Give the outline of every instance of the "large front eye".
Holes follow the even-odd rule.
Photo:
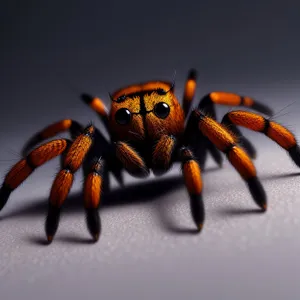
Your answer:
[[[115,118],[117,122],[118,123],[122,125],[125,125],[129,123],[131,119],[131,114],[129,110],[125,108],[122,108],[118,110],[115,115]]]
[[[163,102],[160,102],[156,104],[154,108],[154,112],[156,116],[162,119],[164,119],[168,116],[170,112],[170,108],[168,104]]]

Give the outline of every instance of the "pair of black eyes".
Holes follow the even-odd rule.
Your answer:
[[[164,119],[168,116],[170,112],[170,108],[168,104],[164,102],[158,102],[154,107],[153,111],[156,116],[162,119]],[[116,122],[122,125],[125,125],[129,123],[131,119],[131,112],[126,108],[122,108],[118,110],[115,115]]]

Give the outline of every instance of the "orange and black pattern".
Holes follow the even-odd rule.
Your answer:
[[[202,196],[203,185],[201,173],[205,166],[208,153],[221,168],[224,155],[246,183],[255,202],[263,211],[267,211],[267,198],[263,187],[258,178],[256,169],[251,159],[256,156],[256,150],[249,140],[243,136],[238,127],[242,126],[251,130],[263,133],[287,151],[296,164],[300,167],[300,150],[295,137],[292,132],[285,127],[256,113],[241,111],[227,113],[219,124],[217,120],[216,109],[217,105],[243,106],[267,115],[273,115],[270,108],[250,97],[226,92],[212,92],[203,97],[190,115],[191,106],[196,94],[197,82],[197,72],[193,68],[189,73],[184,87],[183,104],[181,105],[174,92],[175,82],[156,80],[134,84],[119,89],[110,95],[111,104],[109,112],[102,100],[87,94],[81,94],[81,100],[97,113],[105,127],[108,138],[104,136],[100,130],[91,125],[85,128],[79,123],[71,119],[65,119],[49,125],[30,138],[23,148],[23,159],[14,165],[6,175],[0,190],[0,210],[5,206],[12,191],[19,187],[34,170],[56,156],[60,156],[61,167],[52,184],[48,204],[48,210],[45,225],[47,240],[51,243],[59,226],[61,210],[73,185],[75,173],[81,168],[84,176],[83,200],[86,216],[87,227],[95,243],[99,239],[101,232],[101,220],[99,214],[99,209],[104,196],[110,189],[109,176],[113,175],[119,184],[123,186],[123,170],[134,176],[144,178],[150,175],[150,170],[155,175],[161,175],[169,170],[174,162],[180,163],[184,182],[189,195],[191,215],[198,232],[202,230],[205,220],[205,208]],[[58,139],[45,143],[44,141],[64,132],[70,133],[71,139]],[[40,142],[44,142],[41,146],[37,147]]]
[[[185,147],[180,150],[180,156],[183,175],[186,186],[189,194],[190,200],[190,205],[192,217],[197,228],[199,232],[202,230],[205,218],[205,213],[204,204],[202,198],[202,184],[201,171],[198,163],[195,159],[192,151]]]
[[[91,109],[95,111],[103,122],[107,129],[108,123],[108,110],[104,103],[100,98],[91,96],[92,95],[87,94],[83,94],[82,93],[81,98]]]
[[[196,88],[197,86],[196,82],[197,78],[197,74],[196,70],[191,69],[188,75],[188,76],[187,80],[185,84],[184,94],[183,99],[183,109],[186,117],[188,115],[190,108],[196,92]]]
[[[91,170],[88,174],[85,179],[84,190],[84,204],[86,212],[86,216],[87,226],[91,235],[96,242],[99,238],[101,227],[101,223],[98,211],[103,183],[103,175],[104,161],[100,158],[93,164]]]
[[[233,93],[223,92],[213,92],[203,97],[199,104],[198,109],[206,113],[209,107],[213,107],[215,104],[231,106],[242,106],[247,107],[267,115],[272,115],[273,111],[267,106],[247,96],[241,96]],[[212,116],[210,117],[214,117],[216,116]]]
[[[59,121],[52,124],[46,127],[37,133],[27,141],[22,151],[23,156],[26,156],[30,150],[43,141],[54,137],[60,133],[67,131],[69,131],[72,139],[74,139],[80,134],[81,134],[84,128],[77,122],[73,120],[69,119],[65,119],[60,121]]]
[[[254,200],[263,210],[267,210],[267,201],[265,192],[260,182],[257,177],[256,170],[251,160],[246,152],[242,148],[237,145],[237,138],[231,133],[222,125],[216,121],[200,112],[196,110],[193,112],[193,116],[198,122],[198,127],[201,132],[205,136],[221,151],[226,154],[227,157],[230,162],[239,173],[241,176],[247,183]]]
[[[91,146],[94,132],[94,127],[91,125],[86,128],[82,134],[78,136],[69,148],[64,159],[63,164],[63,169],[57,174],[52,186],[49,199],[48,215],[47,215],[45,227],[47,238],[49,243],[51,243],[59,225],[60,210],[68,195],[72,185],[74,177],[74,174],[79,168],[82,165],[83,161]]]
[[[69,141],[65,139],[57,139],[40,146],[29,153],[25,158],[21,160],[13,166],[6,176],[0,191],[0,210],[5,206],[12,191],[16,189],[21,183],[25,181],[34,170],[38,167],[44,164],[48,161],[62,154],[67,148]]]
[[[288,152],[290,156],[296,164],[296,165],[300,167],[300,151],[295,137],[292,132],[283,126],[260,115],[255,113],[243,111],[233,111],[226,114],[223,119],[222,122],[231,129],[237,132],[236,126],[241,126],[251,130],[263,133],[271,139]]]

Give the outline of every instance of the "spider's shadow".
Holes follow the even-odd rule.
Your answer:
[[[102,210],[108,209],[113,207],[125,205],[142,205],[146,203],[155,202],[155,211],[160,222],[159,223],[163,230],[177,234],[191,234],[197,232],[193,229],[193,225],[191,222],[191,228],[181,228],[176,225],[176,221],[170,215],[166,207],[161,199],[157,200],[157,198],[180,189],[184,189],[184,181],[182,175],[178,174],[173,176],[157,178],[158,179],[127,185],[114,189],[110,192],[103,195],[101,208],[100,215]],[[46,214],[48,206],[48,198],[43,198],[38,201],[25,205],[20,208],[17,208],[10,213],[1,216],[0,220],[15,218],[19,217],[28,218],[42,216]],[[82,213],[84,212],[83,203],[83,194],[81,192],[70,194],[63,208],[63,214]],[[77,243],[90,243],[90,239],[79,238],[77,237],[65,236],[63,240],[68,242]],[[34,243],[45,244],[44,239],[39,239],[32,237],[28,239]],[[205,169],[205,173],[218,170],[218,167]],[[59,235],[56,239],[62,239]]]
[[[141,183],[125,185],[124,187],[119,187],[109,192],[102,195],[101,204],[101,211],[111,207],[134,204],[136,205],[153,201],[158,197],[168,193],[172,190],[182,188],[184,183],[181,175],[164,178],[160,180],[154,180]],[[21,208],[14,210],[12,213],[4,215],[1,219],[5,219],[22,216],[23,217],[31,217],[43,215],[47,212],[48,204],[48,198],[44,198],[31,204],[25,205]],[[83,192],[78,192],[69,195],[63,207],[63,214],[71,214],[75,212],[84,212],[83,199]]]
[[[192,222],[190,227],[183,228],[176,225],[176,217],[171,215],[167,208],[171,201],[169,199],[167,206],[161,199],[157,200],[157,198],[180,189],[184,188],[184,182],[181,174],[169,177],[162,177],[158,179],[135,184],[126,185],[125,187],[120,187],[103,196],[101,210],[124,205],[142,205],[146,203],[155,202],[155,211],[159,220],[159,224],[161,228],[169,233],[178,234],[193,234],[197,233]],[[0,217],[1,220],[17,217],[37,217],[45,215],[47,211],[48,199],[44,198],[34,203],[28,204],[9,213]],[[83,213],[83,197],[82,193],[76,193],[69,196],[64,206],[63,214],[71,214],[75,212]],[[259,213],[260,211],[256,209],[244,210],[229,208],[220,213],[224,216],[243,215],[248,214]],[[91,243],[91,239],[70,236],[56,237],[65,242],[86,244]],[[266,177],[262,180],[285,178],[300,175],[300,173],[284,174]],[[31,237],[28,239],[35,244],[46,244],[44,239]],[[205,170],[205,173],[218,170],[220,169],[217,167]]]

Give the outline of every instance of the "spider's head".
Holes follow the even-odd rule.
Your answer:
[[[112,103],[109,118],[109,124],[112,135],[119,140],[142,140],[146,139],[156,140],[163,134],[171,134],[175,136],[183,132],[184,126],[184,113],[173,91],[174,85],[170,83],[160,81],[156,82],[150,82],[129,86],[116,91],[111,97]]]

